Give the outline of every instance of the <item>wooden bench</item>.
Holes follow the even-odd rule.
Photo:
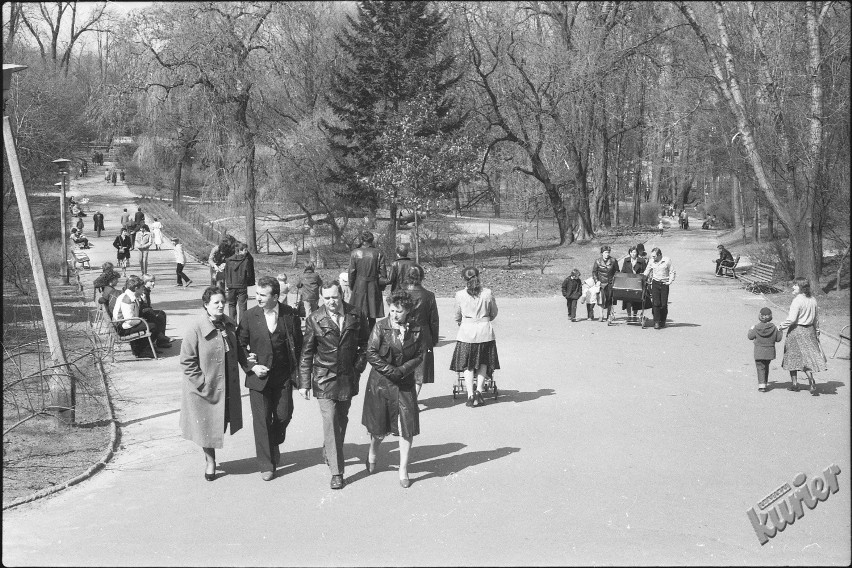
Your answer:
[[[738,278],[735,271],[739,263],[741,256],[737,255],[734,259],[734,263],[732,266],[720,265],[721,274],[719,276]]]
[[[767,290],[771,292],[779,290],[779,288],[773,285],[775,279],[776,265],[772,264],[759,262],[750,269],[748,273],[739,276],[739,280],[746,289],[751,292],[757,294]]]
[[[834,353],[830,358],[835,358],[838,351],[843,342],[846,341],[847,345],[850,343],[850,325],[845,325],[841,330],[839,336],[839,340],[838,345]]]
[[[145,329],[128,335],[118,335],[117,326],[121,323],[114,323],[108,310],[104,304],[100,304],[99,310],[101,311],[100,317],[96,318],[100,325],[104,326],[108,335],[108,344],[107,348],[111,356],[112,362],[115,362],[115,347],[116,343],[124,343],[128,344],[132,341],[144,338],[148,339],[151,350],[154,355],[154,359],[158,359],[157,352],[153,343],[150,328],[147,321],[141,318],[128,318],[122,321],[138,321],[144,323]]]
[[[74,257],[74,266],[79,265],[86,269],[91,269],[90,260],[87,254],[78,248],[72,249],[72,253]]]

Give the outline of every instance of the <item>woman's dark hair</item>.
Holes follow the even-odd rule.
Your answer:
[[[109,272],[113,272],[114,270],[114,264],[110,262],[107,262],[103,263],[102,268],[104,273]]]
[[[631,246],[628,251],[628,256],[631,252],[636,251],[638,256],[638,250],[636,246]]]
[[[388,298],[388,304],[399,306],[409,311],[413,307],[414,301],[411,295],[406,290],[398,289],[390,294]]]
[[[809,280],[805,278],[796,278],[794,284],[798,286],[801,293],[808,297],[812,296],[811,286]]]
[[[127,278],[125,289],[130,289],[128,290],[134,291],[138,289],[144,285],[143,281],[140,277],[135,275],[131,275],[131,276]]]
[[[225,293],[219,288],[215,286],[208,286],[204,291],[202,295],[202,300],[203,306],[208,305],[214,295],[221,295],[225,298]]]
[[[480,296],[481,291],[481,283],[479,277],[479,272],[477,268],[473,267],[467,267],[462,270],[462,275],[466,282],[466,286],[468,294],[474,297]]]
[[[407,285],[419,285],[422,281],[424,273],[422,267],[416,264],[412,264],[408,269],[407,273],[404,276],[404,283]]]
[[[142,224],[141,227],[141,229],[145,231],[149,231],[150,230],[147,224]]]

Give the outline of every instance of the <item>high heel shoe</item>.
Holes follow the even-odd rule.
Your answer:
[[[408,478],[403,478],[405,479],[400,479],[400,485],[401,487],[406,489],[410,487],[411,483],[410,479]]]
[[[215,474],[216,465],[214,461],[213,473],[207,473],[205,470],[204,476],[205,480],[209,482],[214,481],[216,477],[216,472]]]

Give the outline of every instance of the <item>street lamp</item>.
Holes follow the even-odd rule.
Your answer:
[[[61,247],[62,254],[61,275],[63,284],[68,286],[69,282],[67,255],[67,238],[66,231],[67,227],[66,214],[66,198],[70,160],[66,159],[58,159],[53,161],[57,166],[60,175],[62,176],[60,196]]]

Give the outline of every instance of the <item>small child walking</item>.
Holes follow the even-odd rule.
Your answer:
[[[760,322],[749,329],[748,334],[748,338],[754,342],[754,355],[758,379],[758,389],[762,392],[766,392],[768,380],[769,362],[776,358],[776,352],[775,343],[781,341],[784,333],[771,323],[772,317],[772,311],[767,307],[760,309],[759,318]]]
[[[562,283],[562,294],[566,299],[569,319],[573,322],[577,321],[576,317],[577,305],[578,301],[582,294],[582,282],[580,279],[580,272],[576,267]]]
[[[176,264],[176,272],[177,280],[176,287],[182,287],[180,286],[188,287],[192,281],[183,271],[184,265],[186,264],[186,260],[182,245],[178,238],[173,238],[172,242],[174,246],[174,253]],[[183,283],[185,280],[185,286]]]
[[[600,289],[600,284],[595,282],[593,278],[589,277],[583,282],[580,302],[586,304],[588,320],[594,320],[594,309]]]

